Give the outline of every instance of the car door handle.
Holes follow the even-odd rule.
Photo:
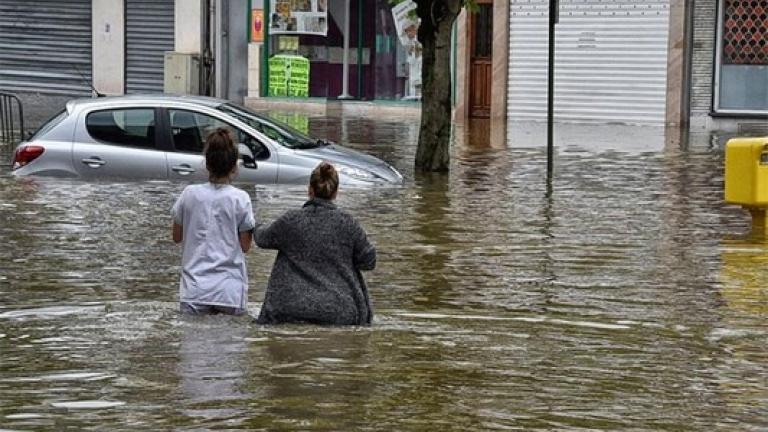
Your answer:
[[[175,172],[181,175],[188,175],[193,173],[197,170],[191,168],[191,166],[187,164],[180,164],[182,165],[173,166],[171,169]]]
[[[106,161],[105,161],[98,157],[94,156],[93,156],[89,158],[82,159],[82,163],[90,167],[95,169],[100,167],[106,164]]]

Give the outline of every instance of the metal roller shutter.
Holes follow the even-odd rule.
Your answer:
[[[174,50],[174,0],[126,0],[126,93],[144,93],[163,92],[164,80],[164,52]]]
[[[561,0],[560,21],[556,28],[555,116],[557,121],[641,124],[662,124],[665,116],[669,10],[669,0]],[[509,121],[546,120],[548,26],[548,0],[513,1],[510,6],[510,52],[508,102]]]
[[[91,17],[91,0],[42,0],[38,1],[20,0],[1,0],[0,5],[0,90],[72,96],[91,96],[90,84],[92,72]]]

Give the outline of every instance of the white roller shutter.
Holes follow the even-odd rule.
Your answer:
[[[665,117],[669,0],[561,0],[560,21],[556,28],[555,116],[557,121],[641,124],[662,124]],[[508,117],[510,121],[546,120],[548,34],[548,0],[512,0],[510,7],[510,41],[508,101]]]
[[[125,76],[126,84],[126,93],[152,93],[163,92],[164,78],[164,52],[174,50],[174,0],[126,0],[126,72]]]
[[[70,96],[91,96],[90,84],[92,72],[91,17],[91,0],[41,0],[37,1],[21,0],[1,0],[0,5],[0,90],[16,92],[30,92]]]

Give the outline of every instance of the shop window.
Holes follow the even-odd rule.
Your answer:
[[[268,55],[268,75],[267,92],[268,96],[336,98],[342,93],[343,83],[344,10],[345,0],[266,0],[268,7],[268,33],[265,43]],[[421,47],[416,38],[419,22],[413,11],[415,4],[412,0],[350,0],[350,26],[348,62],[348,91],[355,99],[419,99],[421,92]]]
[[[720,6],[718,51],[716,100],[715,111],[722,112],[768,112],[768,37],[768,5],[765,1],[743,0],[721,0]]]

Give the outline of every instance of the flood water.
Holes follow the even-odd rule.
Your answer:
[[[501,140],[485,124],[458,133],[450,175],[415,176],[411,168],[418,128],[414,121],[312,118],[307,122],[312,134],[340,141],[388,160],[407,176],[403,188],[340,190],[339,203],[359,219],[379,250],[378,268],[367,275],[376,314],[371,328],[263,327],[233,317],[181,318],[177,311],[180,248],[171,242],[169,209],[184,184],[160,182],[123,183],[11,177],[9,173],[10,146],[0,146],[0,430],[333,430],[420,431],[541,430],[725,431],[768,430],[768,243],[750,236],[748,213],[723,203],[723,151],[720,141],[703,137],[680,145],[655,128],[558,126],[555,176],[549,192],[545,180],[547,151],[541,144],[541,125],[517,129]],[[259,218],[267,222],[304,201],[305,188],[248,187]],[[251,314],[258,314],[274,253],[254,249],[248,256]]]

